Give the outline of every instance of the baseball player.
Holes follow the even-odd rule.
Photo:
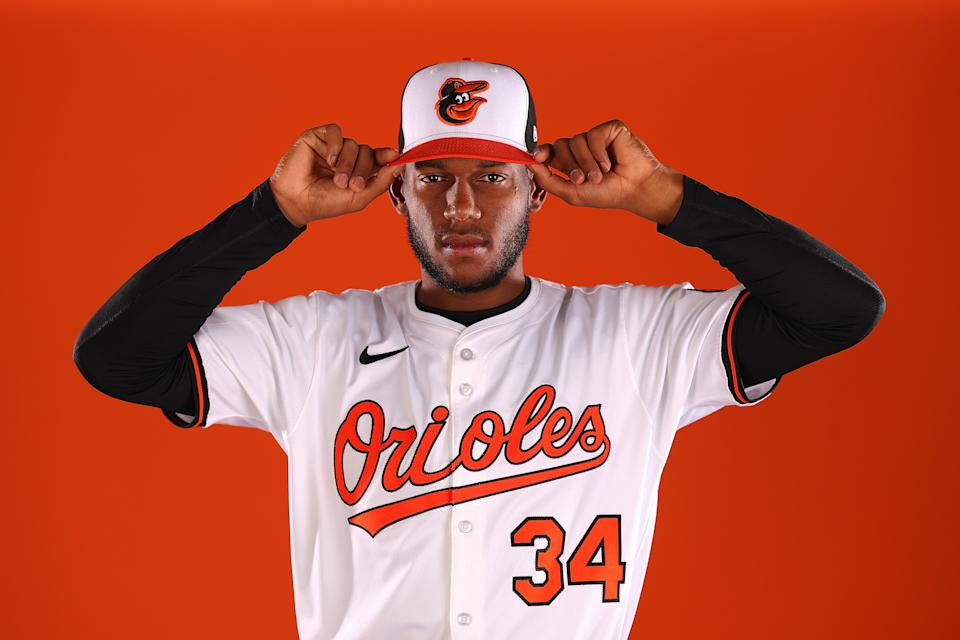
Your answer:
[[[333,123],[305,130],[281,160],[274,174],[199,230],[183,238],[141,268],[95,314],[78,336],[73,359],[87,382],[111,397],[157,407],[177,427],[250,426],[270,432],[288,456],[292,567],[298,629],[302,640],[338,639],[627,638],[638,603],[652,541],[661,473],[677,430],[725,406],[752,406],[769,397],[786,372],[854,345],[868,335],[886,309],[877,285],[850,261],[796,227],[662,164],[626,124],[612,119],[581,133],[538,144],[534,104],[526,80],[510,66],[465,59],[416,70],[403,89],[398,148],[359,144]],[[624,283],[568,286],[524,273],[522,258],[530,215],[541,210],[549,194],[579,207],[621,209],[656,224],[656,232],[705,251],[737,277],[736,287],[702,291],[685,282],[663,287]],[[361,211],[385,192],[407,224],[409,242],[421,266],[421,277],[372,290],[323,291],[238,306],[218,306],[235,282],[325,219]],[[623,255],[624,267],[642,273],[641,255]],[[360,246],[363,240],[322,238]]]

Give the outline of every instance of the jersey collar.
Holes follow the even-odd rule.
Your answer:
[[[540,297],[542,289],[542,284],[540,279],[527,273],[531,281],[531,289],[525,300],[519,305],[507,311],[476,322],[466,327],[458,322],[437,314],[422,310],[416,306],[415,293],[418,280],[412,280],[405,283],[406,288],[404,294],[408,314],[413,321],[437,327],[441,327],[459,333],[472,333],[514,321],[524,316],[535,307]]]

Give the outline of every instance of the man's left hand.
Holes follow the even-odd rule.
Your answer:
[[[642,140],[632,134],[626,124],[619,120],[610,120],[569,138],[560,138],[551,143],[541,144],[533,157],[541,164],[530,164],[537,186],[573,205],[611,209],[619,208],[667,226],[676,215],[682,200],[683,189],[682,174],[661,163]],[[555,168],[567,175],[568,179],[553,173],[549,167]]]

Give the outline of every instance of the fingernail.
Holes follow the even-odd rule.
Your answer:
[[[604,172],[609,172],[611,168],[611,164],[608,162],[603,161],[599,163],[602,168],[603,168]]]
[[[334,154],[329,157],[328,162],[328,163],[331,167],[335,165],[338,157],[338,154]]]
[[[334,181],[336,185],[342,188],[346,188],[348,179],[346,173],[337,173],[334,178]]]
[[[355,187],[356,185],[357,190],[362,190],[364,186],[365,181],[363,177],[358,176],[354,176],[351,182]]]
[[[600,172],[596,170],[592,170],[588,172],[588,177],[590,181],[594,183],[598,183],[602,180],[602,176]]]
[[[583,172],[579,169],[575,169],[570,172],[570,177],[573,182],[577,184],[581,183],[583,180]]]

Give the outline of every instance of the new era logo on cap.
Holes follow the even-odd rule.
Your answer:
[[[467,157],[526,164],[536,163],[531,155],[536,145],[536,118],[532,97],[526,82],[520,73],[508,66],[465,58],[460,61],[440,63],[423,68],[414,73],[405,86],[401,102],[401,122],[398,147],[402,155],[388,165],[395,165],[434,158]]]

